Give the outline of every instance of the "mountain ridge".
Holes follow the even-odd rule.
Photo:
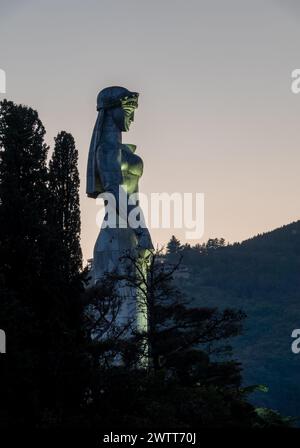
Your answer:
[[[300,326],[300,221],[298,220],[241,242],[203,250],[185,247],[181,251],[183,255],[183,262],[188,268],[191,274],[188,279],[180,279],[181,289],[194,300],[196,306],[217,306],[221,308],[231,307],[244,310],[248,316],[245,322],[243,334],[233,341],[234,357],[243,363],[245,384],[265,384],[269,389],[269,393],[255,393],[252,398],[257,406],[266,406],[278,410],[286,415],[300,416],[300,389],[298,382],[300,371],[300,356],[293,353],[291,349],[292,340],[291,332]]]

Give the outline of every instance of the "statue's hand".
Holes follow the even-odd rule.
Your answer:
[[[148,249],[143,248],[139,246],[137,248],[137,252],[138,258],[144,260],[147,264],[150,263],[151,258],[152,254],[152,251]]]
[[[152,252],[154,248],[151,239],[150,234],[147,228],[138,228],[137,230],[136,228],[137,244],[136,250],[137,256],[138,258],[143,260],[147,263],[150,263]]]

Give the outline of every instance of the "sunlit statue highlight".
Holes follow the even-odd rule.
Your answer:
[[[146,269],[153,246],[149,232],[141,218],[142,226],[131,226],[130,215],[135,212],[139,215],[143,215],[138,203],[129,204],[131,195],[135,196],[138,192],[138,184],[143,172],[143,160],[135,153],[136,145],[122,143],[122,132],[127,132],[134,119],[135,110],[138,106],[138,93],[129,91],[125,88],[116,86],[103,89],[97,96],[97,107],[98,115],[92,136],[88,157],[86,193],[89,197],[95,198],[104,193],[112,196],[117,219],[115,226],[107,225],[108,216],[111,212],[111,201],[106,201],[106,215],[94,248],[93,263],[93,279],[95,284],[105,278],[106,273],[121,272],[126,268],[126,263],[122,262],[124,255],[129,254],[139,259]],[[126,282],[120,282],[119,287],[120,295],[124,298],[121,314],[122,320],[135,315],[137,327],[144,331],[147,324],[147,318],[145,310],[141,311],[138,305],[138,291],[131,287],[126,286]]]

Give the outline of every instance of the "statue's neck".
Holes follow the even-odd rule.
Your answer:
[[[105,118],[104,116],[104,120],[100,141],[103,143],[114,144],[118,143],[122,143],[122,133],[115,123],[113,119],[110,114],[106,114]]]

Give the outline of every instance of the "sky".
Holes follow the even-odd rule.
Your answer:
[[[137,144],[137,152],[144,160],[144,174],[140,182],[140,191],[146,194],[164,192],[205,193],[205,231],[202,239],[187,241],[193,244],[215,237],[223,237],[230,242],[240,241],[299,219],[300,205],[299,199],[300,135],[299,127],[300,95],[291,93],[291,71],[300,67],[300,6],[296,0],[183,0],[97,0],[0,1],[0,68],[6,71],[7,91],[4,97],[37,109],[47,131],[46,140],[52,149],[55,135],[62,129],[72,133],[79,151],[79,166],[81,185],[82,246],[85,259],[90,258],[99,229],[95,222],[100,207],[85,195],[85,174],[89,144],[96,117],[96,95],[103,87],[119,85],[140,93],[139,107],[129,133],[124,135],[123,142]],[[185,243],[185,229],[150,229],[155,245],[164,245],[173,233]]]

